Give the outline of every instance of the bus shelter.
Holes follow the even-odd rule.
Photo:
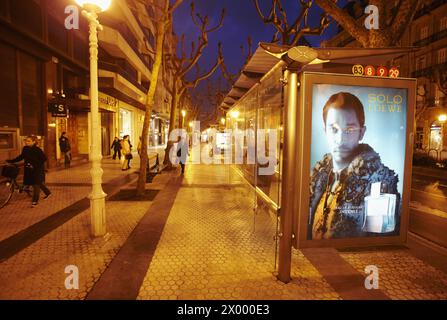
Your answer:
[[[292,248],[319,247],[331,247],[335,248],[403,244],[407,237],[413,137],[416,80],[398,76],[399,70],[394,64],[416,48],[326,48],[290,47],[262,42],[219,107],[227,112],[227,129],[245,131],[243,142],[243,162],[234,166],[253,188],[257,203],[261,203],[277,216],[277,250],[276,254],[278,279],[284,282],[290,281],[291,259]],[[256,151],[251,155],[251,144]]]

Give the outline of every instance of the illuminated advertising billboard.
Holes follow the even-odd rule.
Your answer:
[[[409,178],[406,173],[411,165],[409,159],[411,140],[409,133],[413,130],[412,125],[414,94],[414,81],[403,79],[387,79],[375,77],[359,77],[344,75],[332,75],[305,73],[303,77],[306,97],[302,100],[307,113],[302,113],[305,119],[304,134],[311,141],[305,147],[308,151],[303,164],[303,174],[302,193],[307,192],[307,196],[302,198],[301,211],[306,213],[301,227],[303,231],[305,222],[305,239],[313,242],[349,239],[372,238],[400,238],[405,231],[408,206]]]

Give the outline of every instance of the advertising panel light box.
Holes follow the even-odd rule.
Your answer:
[[[300,133],[303,152],[299,156],[302,172],[298,187],[300,191],[299,216],[297,221],[300,246],[332,246],[337,247],[375,244],[400,243],[404,242],[407,229],[413,124],[415,95],[415,81],[411,79],[394,79],[304,72],[302,76],[303,89],[301,93],[301,124]]]

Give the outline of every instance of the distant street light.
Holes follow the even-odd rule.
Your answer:
[[[445,114],[443,114],[438,117],[439,122],[444,123],[447,121],[447,115]]]
[[[100,122],[98,104],[98,40],[97,31],[103,29],[98,20],[98,13],[107,10],[111,4],[111,0],[76,0],[77,4],[86,9],[81,13],[89,20],[89,36],[90,58],[90,90],[91,112],[91,143],[89,156],[91,164],[91,168],[90,172],[92,177],[92,191],[89,196],[91,212],[91,230],[94,237],[104,236],[106,233],[106,223],[105,200],[106,195],[102,188],[102,179],[103,171],[101,167],[101,161],[102,157],[101,150],[101,141]]]
[[[182,124],[181,128],[184,128],[184,123],[186,114],[186,110],[182,110],[181,112],[182,116]]]
[[[226,120],[224,120],[226,119],[222,117],[221,120],[221,124],[224,125],[225,125]]]
[[[231,117],[235,119],[237,119],[239,116],[239,112],[237,111],[232,111],[231,113]]]

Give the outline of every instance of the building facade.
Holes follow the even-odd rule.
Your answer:
[[[88,157],[90,144],[89,137],[90,108],[89,91],[89,51],[87,22],[73,1],[65,0],[2,0],[0,5],[0,90],[3,98],[0,103],[0,162],[19,154],[25,135],[37,135],[48,158],[49,167],[57,167],[60,157],[58,138],[62,132],[66,131],[71,143],[73,157]],[[154,22],[161,15],[156,6],[131,0],[114,0],[109,10],[99,15],[99,19],[104,28],[99,34],[99,107],[101,115],[102,156],[110,155],[110,145],[114,137],[130,136],[135,149],[142,131],[146,102],[154,56],[155,36],[156,32]],[[167,142],[164,133],[167,129],[170,97],[160,79],[152,116],[150,145],[159,145]],[[78,9],[79,23],[77,27],[67,29],[65,24],[67,17]],[[171,49],[176,46],[170,43],[174,37],[168,37],[166,48]]]

